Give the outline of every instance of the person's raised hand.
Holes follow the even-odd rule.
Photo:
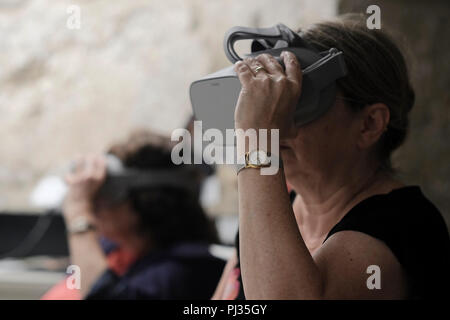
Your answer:
[[[89,155],[78,158],[74,163],[72,170],[66,175],[65,180],[68,186],[68,190],[64,202],[64,216],[69,219],[71,215],[78,215],[80,211],[86,211],[88,214],[92,212],[94,199],[98,191],[104,182],[106,177],[106,165],[104,155]]]
[[[274,57],[268,54],[262,54],[254,58],[247,58],[235,64],[235,70],[240,80],[242,87],[237,104],[235,112],[235,128],[246,130],[251,128],[256,129],[280,129],[280,137],[286,138],[295,135],[294,114],[295,108],[301,93],[302,75],[301,69],[298,61],[294,54],[288,51],[284,51],[281,55],[285,67],[285,71]]]

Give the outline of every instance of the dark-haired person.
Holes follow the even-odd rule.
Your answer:
[[[213,298],[220,299],[243,297],[250,299],[373,299],[448,298],[450,241],[446,225],[439,211],[423,194],[419,186],[408,186],[397,180],[390,165],[390,154],[403,143],[408,127],[408,115],[414,103],[414,92],[411,86],[404,58],[394,42],[383,31],[366,29],[365,21],[352,16],[346,16],[333,21],[316,24],[303,31],[303,38],[320,51],[336,48],[344,53],[349,75],[338,80],[339,91],[334,104],[324,116],[303,127],[297,128],[293,122],[293,109],[302,92],[302,76],[301,67],[295,56],[288,52],[282,53],[285,71],[273,57],[264,55],[238,62],[235,67],[242,85],[235,115],[235,127],[243,129],[280,129],[282,168],[274,175],[260,175],[260,169],[247,168],[238,172],[240,229],[237,256],[229,262]],[[289,195],[286,186],[287,179],[296,194]],[[248,145],[239,145],[250,153]]]
[[[105,157],[101,155],[91,155],[77,161],[75,170],[68,175],[66,179],[70,187],[64,203],[64,217],[69,230],[69,242],[71,263],[80,267],[81,273],[81,295],[87,299],[209,299],[217,282],[224,264],[222,260],[214,257],[208,252],[208,245],[217,241],[215,230],[207,218],[198,201],[198,194],[180,188],[164,186],[130,190],[125,200],[120,203],[109,202],[107,198],[100,197],[98,192],[106,177]],[[144,170],[179,170],[181,166],[176,166],[172,163],[170,154],[171,150],[167,138],[141,132],[130,137],[129,141],[112,147],[109,153],[118,157],[126,168]],[[99,235],[128,254],[126,268],[120,272],[112,269],[99,242]],[[80,220],[85,225],[93,225],[80,232],[70,232],[79,228]]]

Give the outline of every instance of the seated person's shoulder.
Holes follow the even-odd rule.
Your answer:
[[[210,254],[206,248],[179,248],[169,250],[156,258],[151,256],[147,257],[140,261],[134,273],[132,273],[129,279],[129,284],[143,292],[150,291],[158,291],[161,299],[175,299],[192,298],[209,299],[212,295],[215,287],[220,278],[221,273],[225,262],[221,259],[214,257]]]

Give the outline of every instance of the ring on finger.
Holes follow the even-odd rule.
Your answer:
[[[260,71],[265,71],[265,72],[267,71],[263,66],[259,65],[254,68],[254,72],[255,74],[259,72]]]

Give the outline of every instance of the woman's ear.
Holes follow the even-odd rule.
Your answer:
[[[368,148],[377,143],[381,136],[387,129],[389,123],[390,117],[390,113],[389,109],[385,104],[381,103],[376,103],[371,105],[367,106],[362,110],[361,117],[361,123],[360,136],[358,140],[358,146],[362,149]]]

